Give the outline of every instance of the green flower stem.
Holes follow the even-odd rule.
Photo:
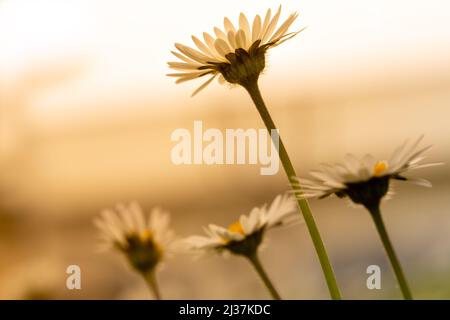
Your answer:
[[[320,262],[328,287],[332,299],[337,300],[341,299],[339,290],[332,266],[331,265],[325,248],[308,203],[306,199],[297,198],[298,205],[302,213],[307,226]],[[257,80],[248,83],[244,87],[249,93],[261,116],[270,135],[272,130],[276,130],[277,129],[270,115],[260,92]],[[301,192],[301,188],[291,182],[292,177],[297,176],[280,136],[279,143],[279,156],[285,171],[291,184],[292,189],[297,192]]]
[[[152,270],[148,272],[143,274],[143,276],[151,292],[156,300],[162,300],[158,284],[156,279],[156,275],[155,270]]]
[[[382,218],[379,206],[377,206],[372,209],[369,209],[370,212],[387,254],[395,274],[401,290],[405,300],[412,300],[413,298],[407,282],[406,278],[404,274],[389,237]]]
[[[257,253],[254,254],[247,257],[251,263],[254,267],[256,271],[264,283],[271,295],[274,300],[281,300],[281,297],[275,288],[264,269],[258,257]]]

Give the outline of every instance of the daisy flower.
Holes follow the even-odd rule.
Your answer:
[[[279,25],[281,10],[281,5],[273,16],[270,8],[263,17],[257,14],[251,22],[242,12],[239,17],[239,22],[236,26],[228,18],[224,18],[223,29],[214,27],[214,35],[203,33],[203,41],[192,35],[195,48],[178,43],[174,44],[177,50],[171,52],[178,60],[167,64],[177,72],[168,74],[169,76],[177,78],[176,82],[181,83],[200,78],[209,78],[192,94],[195,95],[209,85],[216,77],[221,84],[229,83],[242,86],[249,94],[269,133],[279,132],[267,108],[259,88],[258,80],[266,65],[266,55],[269,49],[273,48],[292,38],[304,29],[290,33],[290,28],[299,15],[295,12],[291,14]],[[340,293],[333,270],[318,229],[306,198],[299,198],[297,201],[311,237],[332,299],[340,299]],[[284,169],[288,178],[296,175],[295,171],[286,149],[280,137],[271,135],[274,143],[278,148],[278,153]],[[294,190],[300,191],[298,186],[290,184]]]
[[[392,266],[403,295],[405,299],[413,299],[405,276],[386,229],[380,210],[380,201],[388,194],[391,180],[408,181],[426,187],[431,187],[431,183],[424,179],[407,177],[406,174],[414,170],[438,165],[442,163],[423,163],[426,153],[432,146],[418,148],[423,136],[410,145],[407,141],[395,150],[389,160],[379,161],[369,154],[360,159],[348,154],[346,164],[323,165],[322,170],[311,172],[313,179],[304,179],[294,178],[297,182],[301,183],[303,190],[295,192],[298,198],[309,198],[313,197],[324,198],[334,194],[340,198],[349,197],[353,203],[363,205],[370,213]]]
[[[265,67],[265,56],[268,49],[275,47],[293,37],[299,32],[289,32],[290,27],[297,17],[298,13],[292,13],[282,24],[278,25],[281,13],[281,5],[273,17],[270,8],[264,17],[256,15],[251,24],[246,16],[241,12],[238,25],[234,25],[228,18],[224,18],[223,29],[214,27],[214,35],[204,32],[203,41],[196,37],[191,36],[196,49],[176,42],[175,46],[177,50],[171,52],[179,61],[168,63],[170,67],[178,72],[167,75],[177,78],[177,83],[181,83],[199,78],[210,77],[194,92],[193,96],[211,83],[216,77],[220,83],[243,84],[258,77]]]
[[[145,278],[156,298],[160,299],[160,296],[155,277],[155,269],[173,249],[173,244],[174,232],[169,229],[170,215],[158,208],[154,208],[148,217],[145,216],[142,209],[135,201],[128,205],[118,204],[114,210],[110,209],[104,210],[101,214],[101,218],[97,218],[93,221],[100,231],[103,242],[101,247],[117,250],[125,255],[131,266]]]
[[[206,236],[191,236],[184,241],[189,250],[198,251],[203,251],[228,252],[248,258],[259,274],[272,296],[276,299],[281,298],[268,278],[260,263],[257,252],[261,244],[266,231],[275,227],[290,224],[294,221],[297,209],[296,204],[293,198],[285,195],[278,195],[270,206],[255,207],[248,216],[244,215],[240,216],[239,220],[233,223],[227,228],[211,224],[205,230]]]
[[[295,192],[299,197],[314,198],[314,197],[322,199],[334,194],[340,198],[349,197],[354,203],[363,205],[370,210],[375,207],[379,206],[381,199],[387,195],[389,190],[391,180],[407,181],[425,187],[431,187],[431,183],[427,180],[421,178],[409,177],[405,175],[411,171],[418,169],[439,165],[442,163],[422,163],[425,157],[425,153],[431,149],[431,145],[419,149],[419,145],[423,138],[422,136],[409,146],[407,141],[395,150],[389,160],[378,160],[369,154],[360,159],[351,154],[346,156],[346,162],[343,164],[323,164],[321,170],[311,172],[312,179],[307,179],[293,178],[296,182],[302,185],[302,192]]]

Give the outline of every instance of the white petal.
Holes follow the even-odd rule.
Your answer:
[[[220,38],[215,40],[215,47],[217,51],[221,56],[225,58],[227,54],[231,52],[231,49],[226,41]]]
[[[281,12],[281,5],[280,5],[278,10],[270,22],[264,35],[262,38],[262,42],[263,44],[267,42],[267,41],[271,36],[274,31],[279,19]]]
[[[267,29],[270,23],[271,19],[271,9],[268,9],[266,14],[264,20],[263,24],[261,28],[261,32],[258,38],[262,40],[262,39],[267,32]]]
[[[347,154],[345,157],[345,166],[348,171],[354,175],[357,176],[359,172],[360,168],[360,161],[352,154]]]
[[[262,26],[261,17],[258,15],[256,15],[252,26],[252,36],[251,40],[252,44],[259,39],[259,38],[261,31]]]
[[[106,223],[105,224],[111,234],[112,234],[116,241],[118,241],[122,243],[124,241],[123,226],[119,219],[112,211],[106,210],[102,212],[102,214],[103,218]]]
[[[285,195],[278,195],[272,203],[267,213],[267,217],[268,227],[272,227],[279,224],[283,223],[283,220],[292,215],[297,213],[297,207],[293,198],[289,196]]]
[[[236,43],[236,33],[233,31],[229,31],[227,35],[228,41],[233,50],[237,49],[238,47]]]
[[[220,29],[216,27],[215,26],[214,31],[215,33],[217,38],[220,39],[224,40],[225,42],[227,41],[227,37],[225,33]]]
[[[129,207],[130,210],[135,222],[136,228],[136,230],[140,233],[138,234],[143,234],[146,230],[146,228],[147,224],[146,224],[143,211],[137,203],[138,202],[132,202]]]
[[[215,40],[212,36],[205,32],[203,33],[203,37],[207,46],[208,46],[211,52],[216,53],[213,55],[217,56],[218,54],[215,48]]]
[[[192,36],[192,39],[195,44],[204,54],[213,58],[214,58],[215,54],[209,49],[207,45],[204,44],[204,43],[194,36]]]
[[[306,29],[306,27],[303,28],[298,31],[294,32],[293,32],[286,34],[280,38],[279,38],[275,41],[277,42],[273,44],[272,47],[275,47],[280,45],[294,37],[298,34]]]
[[[200,65],[196,65],[187,63],[179,62],[168,62],[169,67],[173,69],[183,71],[188,70],[186,71],[198,70],[198,69]]]
[[[217,74],[216,74],[213,76],[205,82],[198,88],[193,92],[192,96],[194,96],[204,89],[205,88],[216,78]]]
[[[166,76],[173,77],[179,77],[183,78],[185,77],[189,77],[192,79],[202,76],[205,72],[206,71],[198,71],[194,72],[188,72],[172,73],[166,74]]]
[[[231,31],[236,32],[236,30],[233,24],[229,19],[225,17],[224,20],[224,29],[227,34]]]
[[[173,51],[171,51],[172,54],[181,60],[189,64],[198,66],[199,67],[203,65],[190,59],[183,55],[177,52]]]
[[[407,181],[420,186],[427,187],[431,188],[432,186],[431,182],[425,179],[419,178],[408,178]]]
[[[118,204],[117,207],[117,209],[119,213],[127,231],[130,232],[136,231],[136,228],[134,224],[134,221],[130,213],[126,207],[124,205]]]
[[[245,42],[243,48],[247,50],[250,44],[250,40],[252,39],[252,35],[250,29],[249,23],[247,18],[246,17],[242,12],[239,17],[239,26],[240,30],[243,30],[244,34],[244,39],[248,41],[249,42]]]
[[[293,14],[291,14],[288,19],[284,22],[272,36],[269,41],[270,42],[275,41],[279,39],[285,35],[289,28],[299,15],[296,13]]]
[[[205,71],[199,74],[197,73],[192,73],[188,74],[187,72],[184,76],[179,77],[176,82],[177,84],[181,83],[198,78],[204,76],[213,72],[214,71]]]
[[[247,49],[247,45],[246,36],[245,32],[241,29],[237,31],[236,38],[236,48],[240,48]]]
[[[241,225],[245,235],[250,235],[252,231],[250,227],[249,220],[249,218],[245,215],[241,215],[239,221]]]
[[[196,50],[187,46],[180,44],[176,43],[175,46],[178,50],[189,58],[200,63],[205,64],[209,61],[211,60],[211,58]]]
[[[260,220],[260,213],[261,209],[257,207],[256,207],[254,208],[253,208],[248,217],[248,233],[250,234],[254,232],[258,229]]]

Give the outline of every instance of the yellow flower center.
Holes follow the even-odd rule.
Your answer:
[[[380,176],[388,169],[388,165],[386,161],[380,161],[376,163],[374,167],[374,176]]]
[[[147,241],[152,239],[153,237],[152,232],[148,230],[146,230],[142,233],[141,233],[140,237],[142,241]]]
[[[238,221],[237,221],[233,223],[228,227],[228,231],[236,233],[238,233],[244,236],[245,235],[244,230],[240,222]]]

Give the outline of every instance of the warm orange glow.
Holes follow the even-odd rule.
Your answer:
[[[304,176],[319,164],[340,162],[346,153],[371,154],[384,160],[400,142],[425,134],[426,142],[435,146],[429,160],[450,163],[450,91],[450,0],[380,0],[371,2],[358,0],[247,1],[175,0],[156,1],[140,0],[0,0],[0,298],[28,297],[30,279],[51,292],[51,298],[118,299],[135,290],[136,278],[128,274],[121,261],[95,255],[96,235],[91,221],[103,208],[136,199],[146,208],[161,206],[169,210],[178,236],[194,235],[204,225],[215,222],[221,225],[234,218],[229,212],[245,212],[287,190],[287,181],[282,170],[275,176],[259,176],[261,165],[176,165],[171,162],[171,133],[178,128],[193,128],[194,121],[201,120],[206,129],[260,129],[264,126],[252,102],[242,88],[213,83],[193,99],[189,96],[202,83],[193,81],[178,85],[167,75],[175,42],[192,45],[191,36],[213,31],[214,26],[222,26],[224,16],[237,23],[240,11],[251,17],[283,4],[282,20],[295,10],[299,15],[291,31],[307,27],[299,35],[270,51],[266,69],[259,79],[262,93],[298,174]],[[395,230],[395,247],[405,254],[418,298],[441,297],[441,292],[450,292],[450,284],[423,281],[429,274],[442,272],[447,280],[450,261],[442,252],[450,252],[450,204],[448,197],[450,188],[448,167],[442,166],[423,171],[423,177],[432,181],[435,186],[431,191],[408,186],[400,187],[402,195],[383,207],[389,229]],[[379,260],[381,249],[366,215],[345,206],[331,196],[326,202],[311,200],[311,206],[334,262],[347,298],[396,298],[394,290],[367,290],[365,268]],[[194,264],[190,256],[177,255],[164,272],[164,297],[170,299],[254,299],[265,298],[248,279],[255,276],[253,270],[239,269],[241,261],[213,259],[204,259]],[[264,254],[277,256],[263,261],[289,299],[327,298],[305,226],[294,226],[270,234],[274,244]],[[65,289],[65,266],[80,263],[83,269],[83,290],[75,292]],[[381,161],[369,169],[377,177],[389,170],[387,162]],[[238,220],[229,226],[228,231],[244,235],[242,224]],[[394,288],[393,277],[387,276],[383,288]],[[135,235],[149,241],[159,233]],[[434,295],[429,295],[434,285],[440,286]],[[54,279],[58,275],[56,287],[48,288]],[[148,298],[145,291],[136,298]]]

